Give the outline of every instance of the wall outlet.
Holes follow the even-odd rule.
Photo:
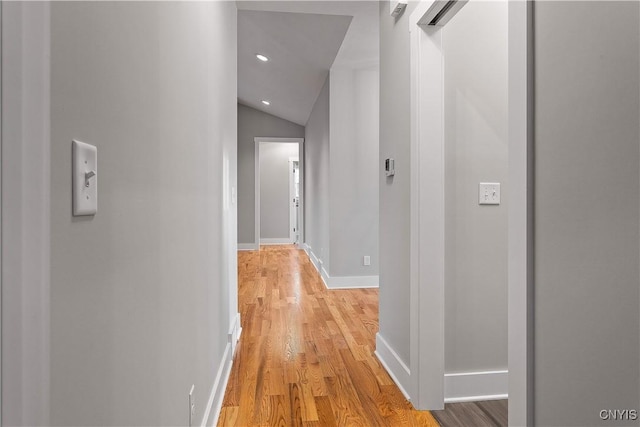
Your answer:
[[[195,385],[192,385],[190,390],[189,393],[189,418],[188,427],[192,427],[193,423],[193,419],[195,415],[195,402],[194,391]]]
[[[364,256],[363,259],[363,265],[365,266],[369,266],[371,265],[371,261],[370,256]]]

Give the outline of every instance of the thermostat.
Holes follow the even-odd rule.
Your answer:
[[[400,16],[405,9],[407,5],[407,0],[390,0],[390,15],[394,17],[396,17]]]

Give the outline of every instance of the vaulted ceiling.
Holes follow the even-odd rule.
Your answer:
[[[332,66],[349,66],[377,62],[379,54],[378,43],[378,1],[296,1],[238,1],[238,98],[241,103],[302,125],[306,124],[316,99]],[[256,58],[256,54],[266,55],[270,60],[264,63]],[[270,105],[263,105],[262,100],[270,101]]]

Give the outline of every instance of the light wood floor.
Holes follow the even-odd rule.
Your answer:
[[[238,260],[239,280],[239,303],[243,330],[237,349],[218,424],[222,426],[395,426],[438,426],[429,411],[415,411],[402,394],[373,354],[378,323],[378,292],[374,289],[346,290],[326,290],[320,278],[304,252],[289,246],[274,246],[255,251],[240,252]]]

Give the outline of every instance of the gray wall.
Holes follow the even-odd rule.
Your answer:
[[[279,137],[302,138],[306,135],[304,127],[244,105],[238,103],[238,139],[237,143],[238,157],[238,191],[237,195],[238,205],[238,243],[250,244],[255,243],[255,148],[254,137]]]
[[[330,228],[331,276],[378,276],[378,186],[378,163],[379,77],[378,65],[358,68],[335,68],[331,69],[330,103]],[[365,255],[371,256],[371,266],[363,266],[363,259]]]
[[[51,191],[51,422],[55,425],[185,425],[188,421],[187,397],[191,385],[195,383],[195,424],[200,424],[228,340],[233,296],[227,290],[235,288],[235,248],[235,208],[229,197],[236,184],[236,5],[231,2],[192,3],[52,2]],[[99,204],[96,217],[71,217],[71,140],[75,138],[98,146]]]
[[[305,199],[304,203],[305,233],[304,242],[310,246],[312,251],[322,260],[324,268],[329,272],[329,163],[330,159],[329,146],[329,106],[330,96],[329,92],[330,78],[328,77],[317,99],[305,129],[304,170],[304,195]]]
[[[380,208],[379,227],[380,248],[379,253],[380,264],[379,271],[379,332],[405,363],[409,365],[410,343],[409,338],[409,315],[410,289],[409,285],[410,233],[410,99],[410,68],[408,20],[417,3],[410,1],[403,15],[396,19],[389,15],[389,3],[382,1],[380,5],[380,99],[385,101],[380,103],[380,139],[379,158],[380,164],[388,157],[395,159],[395,177],[386,178],[381,164],[379,167],[379,204]]]
[[[290,166],[289,159],[294,158],[298,159],[298,143],[261,143],[259,157],[260,177],[260,239],[289,239],[290,233],[290,175],[289,170]]]
[[[508,123],[507,96],[507,2],[468,2],[443,29],[443,48],[446,53],[444,70],[445,92],[445,308],[445,373],[507,369],[507,182],[507,129]],[[478,205],[478,182],[501,182],[501,205]]]
[[[617,425],[611,421],[599,420],[600,409],[639,409],[639,192],[640,163],[639,152],[639,6],[637,2],[541,2],[535,3],[535,297],[535,396],[535,424],[540,425]],[[638,420],[620,424],[638,425]]]

